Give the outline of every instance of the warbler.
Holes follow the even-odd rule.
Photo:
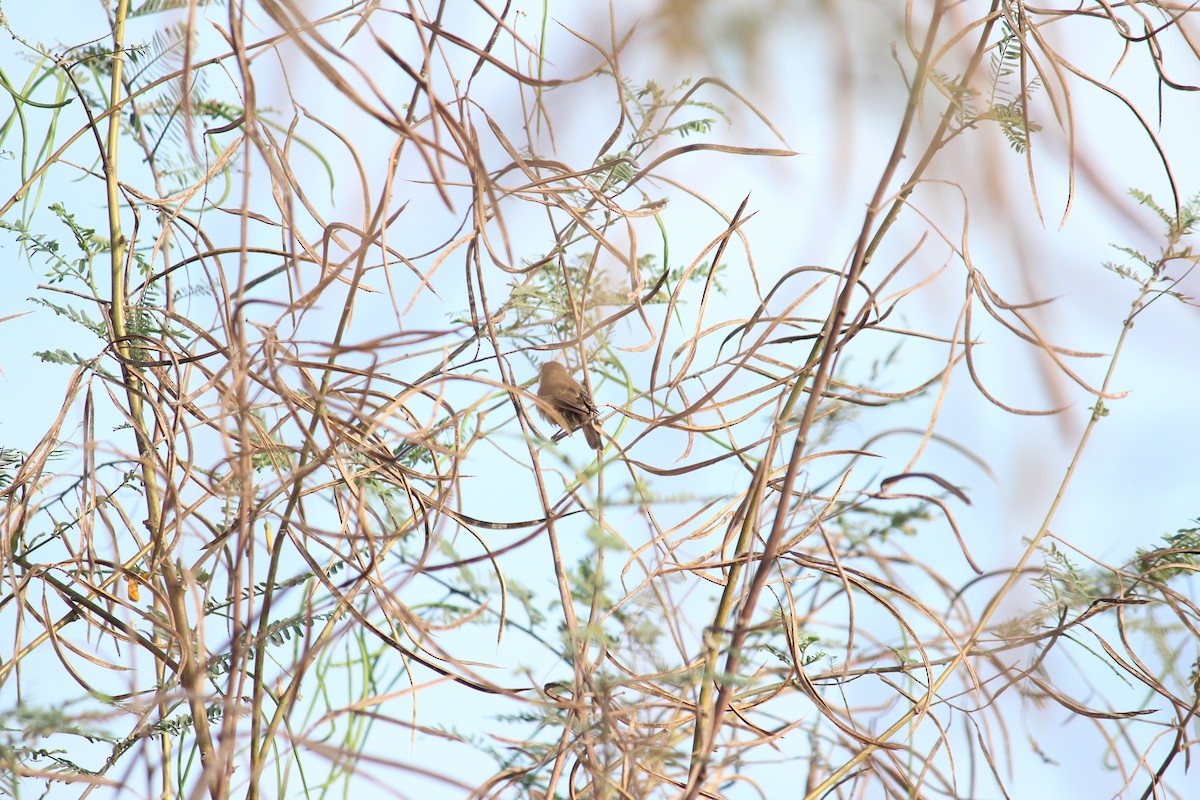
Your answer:
[[[551,361],[542,366],[537,395],[542,402],[539,407],[542,417],[571,433],[582,428],[589,447],[598,450],[602,448],[602,440],[595,422],[597,413],[593,400],[585,387],[575,380],[561,363]]]

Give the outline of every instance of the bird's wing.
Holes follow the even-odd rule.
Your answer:
[[[569,410],[584,417],[586,419],[591,419],[597,413],[594,405],[586,392],[580,390],[572,393],[570,400]]]

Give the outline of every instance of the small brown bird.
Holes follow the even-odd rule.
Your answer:
[[[596,409],[592,399],[585,387],[572,378],[565,367],[560,363],[552,361],[545,363],[541,370],[537,395],[543,403],[538,406],[544,419],[558,425],[570,433],[582,428],[589,447],[598,450],[602,448],[602,440],[595,424]]]

